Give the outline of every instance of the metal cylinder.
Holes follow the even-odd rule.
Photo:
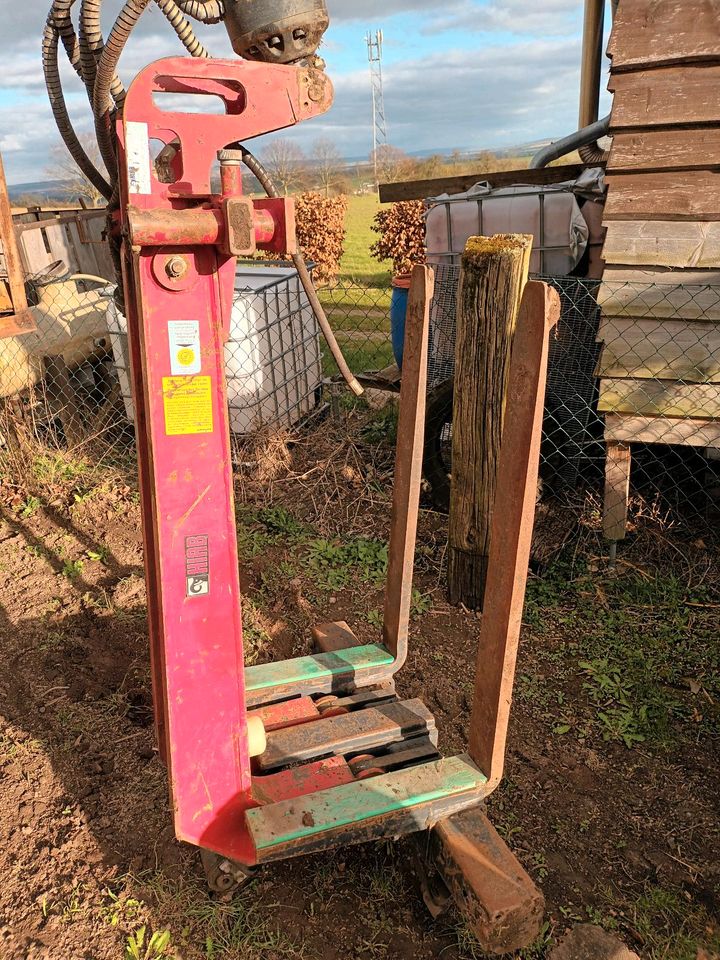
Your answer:
[[[234,52],[245,59],[284,64],[296,62],[314,56],[330,21],[324,0],[225,0],[225,23]]]
[[[598,120],[603,47],[603,33],[605,0],[585,0],[584,24],[582,50],[579,118],[578,127],[582,129]]]

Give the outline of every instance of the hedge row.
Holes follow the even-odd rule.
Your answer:
[[[300,249],[307,260],[315,263],[314,277],[315,281],[322,284],[331,283],[338,278],[340,260],[344,252],[345,220],[347,209],[347,198],[343,196],[327,197],[315,192],[307,192],[296,196],[295,201],[297,238]]]
[[[379,235],[379,239],[370,246],[371,255],[379,261],[392,259],[394,274],[408,273],[414,264],[425,262],[425,206],[423,200],[414,200],[394,203],[391,207],[381,210],[375,215],[372,230]]]

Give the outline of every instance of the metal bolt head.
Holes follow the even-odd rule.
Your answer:
[[[175,279],[179,279],[187,272],[188,266],[187,262],[183,256],[174,256],[169,258],[165,265],[165,271],[169,278]]]

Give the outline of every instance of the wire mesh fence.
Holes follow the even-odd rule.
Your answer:
[[[720,489],[720,287],[606,282],[566,276],[544,278],[560,291],[561,320],[551,335],[541,466],[543,497],[580,502],[589,489],[605,502],[606,534],[621,537],[627,516],[650,515],[705,529],[715,525]],[[75,446],[103,433],[114,443],[132,434],[133,414],[126,321],[113,302],[113,284],[66,272],[60,264],[28,279],[28,291],[37,325],[36,332],[1,341],[0,390],[6,407],[38,441]],[[323,387],[338,376],[296,272],[285,263],[239,263],[225,360],[231,433],[239,443],[261,431],[293,429],[323,407]],[[447,510],[452,469],[452,413],[458,264],[437,265],[432,309],[425,469],[436,506]],[[356,374],[370,373],[373,386],[396,390],[400,376],[395,365],[391,332],[392,289],[342,281],[321,290],[321,299],[348,362]],[[175,348],[192,352],[193,331],[177,332]]]
[[[131,432],[135,421],[127,324],[114,299],[115,285],[98,277],[70,273],[60,261],[45,272],[28,277],[27,291],[37,329],[32,333],[0,340],[0,392],[6,407],[38,441],[76,447],[102,435]],[[237,266],[234,295],[225,350],[225,368],[230,427],[233,438],[239,442],[262,431],[290,429],[313,413],[321,405],[324,375],[319,333],[315,317],[295,270],[282,263],[240,262]],[[180,318],[168,327],[169,372],[192,375],[200,358],[198,320]]]
[[[720,342],[716,327],[720,314],[720,287],[630,282],[606,282],[570,276],[542,277],[560,292],[561,318],[551,335],[541,461],[542,495],[580,502],[589,489],[605,502],[605,530],[613,539],[622,536],[627,518],[648,517],[704,528],[715,520],[720,492]],[[436,506],[448,509],[452,458],[452,415],[457,293],[461,266],[443,263],[435,266],[435,292],[432,305],[425,471]],[[324,294],[328,309],[343,333],[343,345],[355,370],[382,371],[393,363],[390,329],[390,291],[341,286]],[[623,469],[617,470],[617,450],[623,454]],[[392,386],[394,377],[384,370]]]

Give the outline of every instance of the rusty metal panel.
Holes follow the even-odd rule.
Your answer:
[[[248,715],[257,716],[262,720],[266,732],[293,726],[318,719],[320,714],[313,701],[310,697],[297,697],[297,698],[270,705],[258,707],[248,712]]]
[[[425,732],[436,742],[437,736],[434,718],[422,701],[416,699],[403,702],[393,702],[269,733],[266,750],[257,760],[260,770],[268,770],[330,754],[344,754],[354,752],[363,752]]]
[[[356,646],[362,646],[362,643],[344,620],[339,622],[328,622],[315,625],[310,629],[316,648],[323,652],[330,652]]]
[[[319,851],[347,843],[355,843],[421,831],[449,814],[477,805],[485,793],[485,777],[465,756],[442,759],[312,794],[299,801],[295,798],[246,812],[246,820],[255,848],[257,862],[262,863]]]
[[[331,757],[272,774],[253,777],[252,793],[255,800],[261,805],[271,804],[335,787],[347,783],[353,782],[354,776],[343,757]]]
[[[547,365],[549,331],[559,320],[560,304],[558,292],[541,281],[528,281],[519,312],[509,374],[505,422],[499,458],[496,493],[491,524],[490,547],[482,624],[478,648],[469,740],[469,754],[488,777],[492,790],[499,783],[504,765],[505,747],[534,521]]]

